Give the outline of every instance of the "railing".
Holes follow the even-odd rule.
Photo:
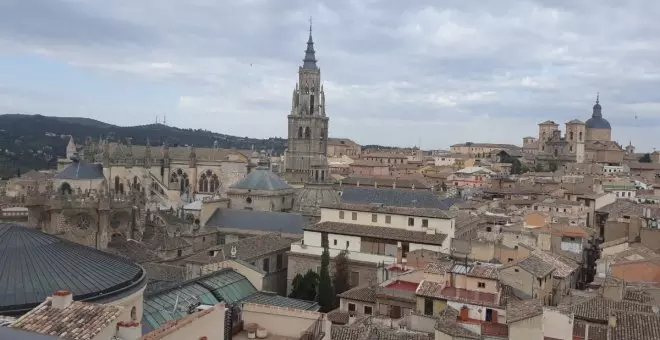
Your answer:
[[[300,336],[299,340],[319,340],[323,338],[325,334],[323,327],[324,324],[323,315],[322,315],[306,330]]]

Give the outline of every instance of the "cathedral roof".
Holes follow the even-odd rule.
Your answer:
[[[21,314],[35,307],[58,290],[65,289],[72,292],[74,300],[97,301],[101,300],[105,301],[118,299],[132,293],[146,283],[144,269],[130,260],[65,240],[53,235],[46,234],[38,230],[13,224],[0,224],[0,273],[0,314]]]
[[[93,164],[75,160],[68,166],[54,177],[55,179],[72,180],[82,180],[101,179],[105,179],[103,172],[103,168],[101,164]]]
[[[281,178],[266,167],[262,167],[260,166],[250,172],[247,176],[230,186],[230,188],[235,189],[257,190],[272,191],[294,189]]]
[[[312,32],[311,19],[310,20],[309,37],[307,43],[307,47],[305,52],[305,56],[303,60],[303,64],[302,68],[305,69],[313,69],[313,70],[317,69],[314,46],[314,44],[312,36]]]

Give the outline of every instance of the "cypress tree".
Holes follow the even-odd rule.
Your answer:
[[[322,255],[321,262],[321,266],[319,278],[319,282],[317,300],[321,308],[321,312],[327,312],[333,309],[334,301],[334,291],[332,285],[331,279],[329,273],[329,251],[327,247],[325,247]]]

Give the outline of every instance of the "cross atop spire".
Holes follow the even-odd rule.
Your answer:
[[[307,43],[307,48],[305,52],[305,56],[303,60],[303,69],[317,69],[314,46],[312,35],[312,19],[310,16],[309,23],[309,37]]]
[[[597,104],[599,104],[599,92],[597,92],[596,103]]]

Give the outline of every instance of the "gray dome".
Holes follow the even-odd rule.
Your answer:
[[[586,121],[586,126],[587,128],[596,129],[611,129],[611,126],[609,122],[605,119],[601,117],[592,117]]]
[[[270,191],[293,189],[293,188],[277,175],[273,173],[270,169],[263,167],[258,167],[252,171],[244,178],[229,187],[235,189],[259,190]]]
[[[145,272],[142,267],[127,259],[78,244],[42,232],[38,230],[13,224],[0,224],[0,253],[2,257],[0,268],[2,275],[0,282],[0,314],[15,315],[25,313],[39,304],[56,291],[62,289],[71,291],[75,300],[98,302],[118,300],[127,296],[146,284]]]
[[[607,120],[602,117],[602,108],[599,102],[599,95],[597,95],[596,102],[594,106],[593,105],[592,117],[586,121],[586,128],[591,129],[611,129],[611,125]]]
[[[320,216],[320,209],[321,205],[340,204],[340,197],[338,192],[334,189],[332,185],[325,185],[319,184],[316,185],[305,187],[298,190],[295,195],[293,209],[303,215],[308,216]]]

